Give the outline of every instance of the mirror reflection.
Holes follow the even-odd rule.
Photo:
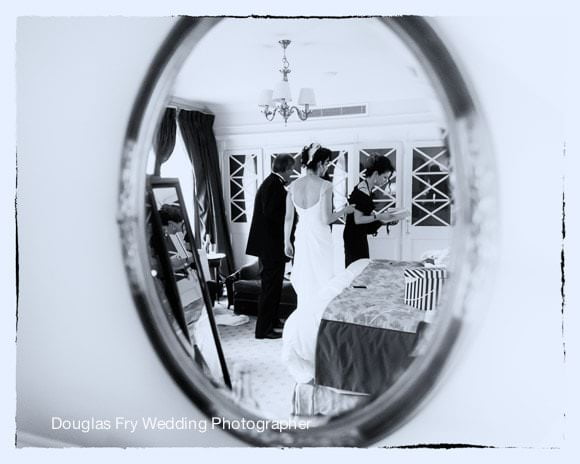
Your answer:
[[[374,19],[323,20],[224,19],[207,34],[191,54],[179,74],[153,142],[148,162],[152,271],[168,317],[195,364],[242,406],[264,417],[276,419],[309,418],[316,424],[369,402],[392,387],[414,360],[429,349],[430,334],[444,306],[446,282],[452,273],[449,251],[456,211],[453,196],[453,160],[447,144],[447,127],[441,106],[424,69],[391,31]]]
[[[182,196],[178,179],[151,177],[148,180],[148,211],[147,218],[150,247],[151,273],[155,280],[158,291],[163,297],[167,314],[176,330],[176,333],[184,339],[186,348],[196,363],[217,386],[221,384],[231,387],[231,383],[212,309],[215,302],[216,282],[211,280],[208,267],[199,255],[207,259],[203,249],[197,250]]]

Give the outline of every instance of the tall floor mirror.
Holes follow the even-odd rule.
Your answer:
[[[160,294],[165,296],[164,303],[166,314],[195,363],[204,371],[216,386],[224,386],[231,389],[231,381],[212,309],[212,301],[207,282],[210,278],[201,261],[178,179],[149,176],[147,186],[147,220],[149,235],[151,270]]]

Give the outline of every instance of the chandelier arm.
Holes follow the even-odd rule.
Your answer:
[[[296,110],[296,113],[300,120],[305,121],[311,113],[311,110],[303,110],[295,106],[291,108],[294,110]]]
[[[274,119],[275,116],[277,111],[277,108],[272,109],[274,110],[269,110],[266,112],[264,112],[264,114],[267,120],[270,122]]]

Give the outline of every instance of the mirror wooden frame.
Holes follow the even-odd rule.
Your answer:
[[[230,389],[232,388],[230,376],[221,343],[213,311],[208,287],[203,274],[200,258],[196,249],[194,236],[186,209],[184,200],[178,178],[165,178],[149,175],[147,183],[147,193],[151,208],[153,231],[153,236],[158,245],[157,253],[160,258],[167,284],[167,294],[171,310],[175,315],[177,321],[189,342],[194,344],[195,340],[191,338],[187,325],[184,308],[179,294],[174,272],[169,259],[169,253],[163,239],[163,233],[160,216],[155,204],[155,188],[174,188],[185,226],[186,235],[190,241],[189,245],[193,256],[193,267],[203,298],[205,308],[209,322],[212,336],[216,349],[225,386]]]
[[[449,282],[441,306],[445,308],[436,321],[429,352],[417,359],[389,390],[367,405],[331,419],[326,424],[307,430],[272,431],[236,430],[231,432],[247,443],[259,446],[366,446],[383,438],[410,419],[420,404],[424,403],[459,351],[456,347],[465,341],[465,327],[471,322],[473,314],[483,312],[489,290],[480,284],[491,270],[496,257],[496,225],[497,201],[494,164],[489,136],[472,87],[469,83],[457,57],[436,29],[436,21],[413,16],[373,18],[395,33],[417,58],[430,78],[444,109],[449,130],[449,148],[454,154],[454,168],[457,215],[452,249],[454,276]],[[205,35],[224,18],[206,17],[180,17],[157,52],[140,88],[128,124],[125,143],[121,156],[121,170],[117,219],[119,224],[124,261],[135,304],[151,341],[168,371],[195,405],[207,416],[219,416],[228,419],[261,419],[236,404],[214,388],[208,380],[175,343],[175,337],[162,312],[159,299],[147,268],[143,201],[146,181],[146,161],[156,128],[169,101],[171,87],[186,58]]]

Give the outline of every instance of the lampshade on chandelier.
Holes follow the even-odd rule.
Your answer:
[[[288,75],[291,71],[289,67],[289,63],[286,57],[286,49],[291,42],[290,40],[280,40],[279,42],[283,49],[283,66],[280,70],[283,76],[281,81],[277,83],[274,90],[270,89],[263,90],[260,95],[259,106],[268,121],[272,121],[277,113],[281,115],[284,119],[285,125],[291,115],[296,113],[300,120],[305,121],[311,113],[310,106],[316,106],[314,91],[312,88],[302,88],[299,94],[298,105],[304,107],[290,106],[288,102],[292,102],[292,97],[290,87],[288,80]]]

